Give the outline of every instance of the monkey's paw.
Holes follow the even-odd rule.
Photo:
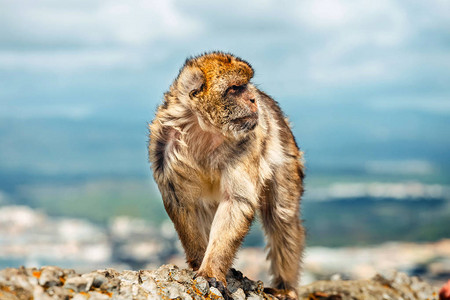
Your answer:
[[[275,297],[280,300],[298,300],[298,296],[296,291],[292,289],[282,289],[268,288],[264,288],[264,293],[272,295]]]

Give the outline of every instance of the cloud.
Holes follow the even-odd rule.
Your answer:
[[[316,30],[336,33],[344,30],[347,32],[359,32],[363,31],[370,34],[377,33],[383,33],[383,35],[388,35],[393,33],[397,34],[404,31],[407,19],[405,9],[396,4],[396,2],[389,0],[372,1],[368,0],[353,1],[345,0],[321,0],[319,1],[305,1],[299,2],[296,8],[296,13],[299,15],[298,22],[303,25]]]
[[[177,10],[172,1],[143,0],[133,1],[118,0],[108,1],[93,0],[65,1],[50,0],[37,2],[24,0],[12,1],[3,0],[0,25],[3,28],[0,37],[2,44],[33,46],[40,46],[57,47],[62,45],[71,46],[132,46],[148,44],[160,39],[180,38],[184,36],[198,31],[201,27],[198,22]]]
[[[200,22],[184,14],[175,7],[173,1],[140,0],[136,1],[117,0],[113,1],[95,0],[65,1],[63,5],[60,1],[52,0],[40,2],[20,0],[14,1],[0,0],[1,10],[0,15],[0,70],[29,70],[37,72],[45,72],[50,71],[63,72],[86,69],[86,70],[134,67],[160,59],[165,56],[164,50],[156,45],[175,40],[182,41],[191,35],[200,33],[202,29]]]
[[[450,102],[448,97],[442,96],[434,96],[430,97],[418,96],[404,96],[402,97],[388,97],[377,101],[373,101],[370,103],[370,107],[376,110],[385,111],[392,111],[390,110],[399,111],[418,111],[431,113],[439,115],[450,115]]]
[[[352,89],[387,84],[420,81],[424,74],[450,75],[448,69],[442,61],[428,59],[432,55],[448,61],[448,44],[445,38],[448,34],[449,23],[448,12],[450,7],[447,1],[431,0],[426,2],[383,0],[378,1],[360,0],[278,1],[272,0],[242,2],[235,0],[224,2],[199,1],[113,0],[46,1],[0,0],[0,71],[20,70],[38,72],[88,72],[94,69],[111,71],[126,68],[153,68],[164,64],[169,66],[187,56],[209,50],[220,49],[233,52],[252,62],[256,70],[256,80],[278,95],[287,96],[297,93],[299,89],[326,89],[332,92],[335,87]],[[171,68],[159,68],[157,76],[169,76],[163,72],[174,72]]]
[[[62,50],[46,51],[38,50],[22,52],[8,51],[0,51],[0,66],[5,70],[35,70],[40,72],[57,70],[60,71],[71,71],[100,68],[106,69],[112,67],[138,65],[143,63],[141,56],[128,51],[109,49],[101,49],[85,50]]]
[[[29,106],[24,107],[22,106],[11,105],[3,106],[4,109],[0,112],[0,117],[7,118],[13,116],[18,119],[48,118],[56,117],[74,120],[81,120],[86,118],[92,116],[95,112],[93,108],[85,104],[81,105],[77,103],[78,104],[66,105],[44,105],[44,104]]]

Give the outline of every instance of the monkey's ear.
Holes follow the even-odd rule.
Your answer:
[[[202,71],[198,67],[194,66],[185,66],[180,73],[178,79],[178,88],[181,93],[190,97],[190,98],[194,97],[197,93],[201,91],[205,83],[205,77]]]

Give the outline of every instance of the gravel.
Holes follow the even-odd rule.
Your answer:
[[[210,287],[207,280],[201,277],[195,277],[195,273],[189,269],[180,269],[173,265],[164,265],[156,270],[124,271],[120,272],[113,269],[99,270],[84,274],[78,274],[71,270],[50,266],[39,269],[33,268],[9,268],[0,271],[0,300],[26,300],[30,299],[39,300],[65,299],[80,300],[121,300],[134,299],[138,300],[163,299],[189,299],[193,300],[208,299],[223,299],[221,292],[214,287]],[[438,299],[437,292],[431,286],[415,277],[409,277],[402,273],[393,272],[388,274],[378,275],[370,280],[361,280],[355,281],[345,280],[319,281],[299,288],[300,299],[328,299],[353,300],[362,299],[366,300],[377,299],[395,300],[400,299],[410,300],[421,299]],[[227,277],[227,288],[229,296],[236,300],[253,299],[251,300],[274,299],[271,295],[263,293],[264,287],[262,281],[253,281],[243,276],[241,272],[231,269]]]

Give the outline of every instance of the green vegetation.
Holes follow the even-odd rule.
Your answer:
[[[132,181],[104,180],[85,184],[81,183],[77,184],[53,186],[51,185],[43,185],[29,186],[22,189],[21,194],[31,206],[38,208],[44,209],[46,213],[56,216],[66,216],[84,218],[88,219],[92,221],[105,224],[113,217],[123,215],[148,219],[155,224],[158,224],[167,218],[163,205],[151,181],[140,180]]]
[[[308,245],[335,246],[376,244],[387,241],[432,241],[450,236],[450,201],[442,199],[421,199],[409,200],[358,198],[325,201],[316,201],[305,199],[302,205],[304,223],[307,229],[307,235]],[[26,204],[42,209],[49,214],[55,216],[65,216],[85,218],[98,223],[105,224],[113,217],[123,215],[144,218],[157,225],[167,218],[163,205],[155,184],[150,180],[144,180],[138,179],[125,181],[117,179],[112,180],[95,180],[88,183],[58,183],[57,185],[45,183],[23,185],[17,192]],[[244,242],[245,246],[262,246],[264,243],[260,223],[256,221]]]
[[[408,200],[355,198],[350,200],[341,200],[318,202],[305,202],[303,206],[305,223],[308,231],[308,244],[326,246],[362,245],[375,244],[388,241],[432,241],[450,237],[450,202],[443,200],[430,200],[426,199]]]
[[[421,199],[407,200],[363,198],[339,199],[324,201],[314,201],[305,197],[302,204],[302,214],[307,231],[307,245],[334,246],[359,245],[375,244],[387,241],[431,241],[450,237],[450,201],[446,199]],[[119,178],[101,179],[105,177],[84,179],[62,178],[47,180],[17,176],[17,178],[8,177],[11,183],[1,188],[9,194],[16,204],[24,204],[40,209],[53,216],[62,216],[84,218],[100,224],[107,224],[110,219],[116,216],[125,215],[147,219],[157,226],[167,217],[158,189],[151,179],[134,179],[124,180]],[[245,240],[245,246],[264,246],[263,236],[259,222],[255,222]],[[326,186],[327,178],[322,178],[322,183],[317,177],[314,181],[315,186]],[[361,178],[352,182],[364,182],[365,178]],[[308,182],[308,187],[314,182]],[[342,177],[340,182],[346,181]]]

